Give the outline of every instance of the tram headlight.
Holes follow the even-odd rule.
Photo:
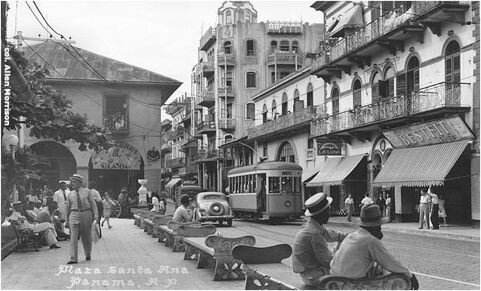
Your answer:
[[[291,207],[292,204],[291,201],[287,200],[284,202],[284,206],[287,207]]]

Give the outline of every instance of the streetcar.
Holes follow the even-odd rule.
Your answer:
[[[236,218],[256,220],[268,220],[272,223],[277,223],[283,221],[296,219],[303,215],[303,210],[301,188],[302,167],[294,163],[278,161],[271,161],[269,162],[264,162],[254,165],[240,167],[230,170],[227,175],[229,186],[229,202]]]

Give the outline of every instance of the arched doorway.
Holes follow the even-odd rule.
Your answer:
[[[137,197],[137,191],[140,186],[137,180],[144,178],[144,163],[140,154],[135,148],[128,144],[120,142],[116,142],[116,144],[108,149],[92,154],[89,164],[89,181],[93,181],[97,182],[98,188],[102,193],[108,191],[114,199],[116,199],[122,187],[127,187],[129,196],[131,198]]]
[[[68,148],[56,142],[50,141],[41,141],[30,146],[33,153],[39,155],[39,161],[32,164],[33,168],[40,170],[40,173],[45,179],[43,184],[47,184],[50,189],[57,189],[59,180],[68,180],[69,177],[76,173],[77,166],[75,158]],[[34,187],[40,187],[44,185],[34,185]]]

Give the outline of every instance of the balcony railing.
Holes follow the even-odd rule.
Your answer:
[[[301,22],[293,22],[277,21],[271,22],[273,21],[269,21],[267,22],[268,28],[268,34],[302,34],[303,30],[303,23]]]
[[[110,131],[114,134],[120,134],[124,133],[127,134],[129,130],[128,124],[129,124],[128,120],[128,116],[126,112],[122,113],[123,112],[118,112],[116,113],[104,114],[104,126]]]
[[[200,122],[197,127],[197,131],[199,134],[214,133],[215,133],[215,121],[207,116],[205,116],[203,121]]]
[[[219,121],[219,128],[225,130],[234,130],[236,125],[236,120],[232,118],[221,118]]]
[[[178,158],[170,159],[166,160],[166,167],[169,168],[176,168],[183,167],[185,164],[185,157],[180,157]]]
[[[304,56],[300,54],[295,52],[281,51],[277,51],[268,55],[268,65],[294,65],[303,66],[304,62]]]
[[[225,66],[225,65],[229,66],[233,66],[235,62],[234,61],[234,56],[231,52],[231,54],[226,54],[222,52],[218,54],[218,66]]]
[[[261,136],[270,134],[274,134],[281,130],[285,130],[300,124],[306,123],[312,120],[312,116],[313,110],[312,106],[304,108],[300,111],[281,116],[275,119],[263,124],[249,129],[247,134],[249,138],[253,138]]]
[[[209,27],[209,29],[205,32],[200,41],[200,49],[203,50],[207,50],[216,40],[216,32],[215,28]]]
[[[219,96],[235,97],[234,96],[234,90],[233,86],[229,86],[225,87],[218,87],[218,92]]]
[[[444,82],[423,88],[406,95],[400,95],[385,99],[378,102],[360,107],[334,115],[319,118],[311,122],[311,136],[317,136],[345,130],[352,129],[372,124],[422,113],[442,108],[462,108],[461,96],[472,96],[471,85],[466,83],[448,83]]]

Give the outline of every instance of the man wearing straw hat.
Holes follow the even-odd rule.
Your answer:
[[[380,226],[388,220],[381,218],[381,212],[379,206],[374,204],[369,204],[361,207],[360,220],[360,229],[348,235],[341,244],[331,263],[331,275],[352,278],[365,278],[363,277],[373,278],[379,275],[379,270],[386,270],[393,273],[402,273],[407,275],[411,280],[413,289],[417,289],[419,285],[414,275],[388,252],[381,241],[383,235]]]
[[[297,234],[294,243],[292,265],[293,263],[293,271],[300,274],[305,284],[309,286],[316,286],[322,276],[330,274],[330,264],[333,254],[326,242],[341,242],[348,234],[324,228],[323,224],[327,224],[329,217],[329,206],[332,202],[332,198],[323,193],[317,193],[304,202],[306,207],[305,215],[308,220]]]
[[[83,187],[83,182],[84,180],[82,176],[76,174],[70,177],[71,185],[71,191],[68,196],[67,201],[67,223],[69,224],[70,232],[70,259],[67,264],[76,264],[78,261],[78,244],[79,234],[82,241],[87,262],[91,260],[92,239],[91,234],[91,229],[93,220],[98,220],[98,210],[93,195],[89,189]]]

